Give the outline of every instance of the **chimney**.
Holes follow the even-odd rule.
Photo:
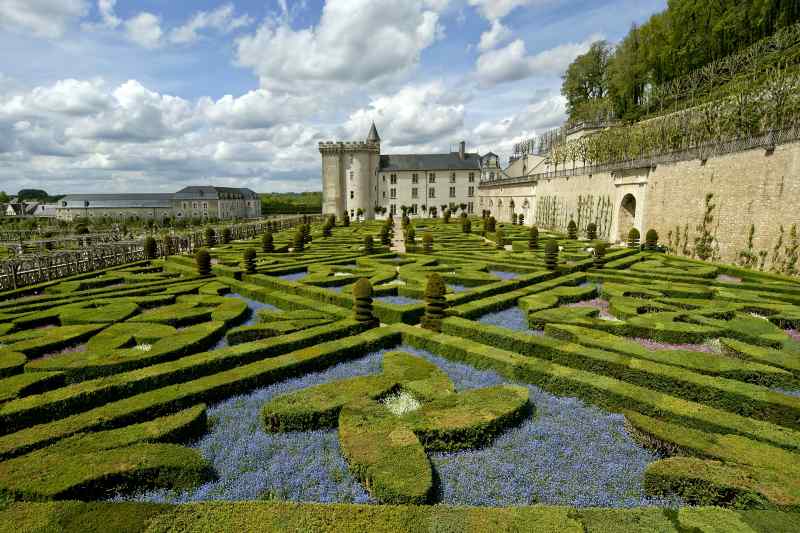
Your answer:
[[[459,159],[464,160],[465,156],[465,151],[466,145],[465,141],[462,140],[459,144]]]

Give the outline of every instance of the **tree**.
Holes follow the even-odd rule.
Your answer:
[[[0,191],[0,203],[7,203],[11,200],[10,199],[6,192],[4,191]]]
[[[385,246],[391,245],[391,238],[390,227],[385,224],[381,226],[380,235],[381,244]]]
[[[596,240],[597,238],[597,225],[593,222],[592,222],[587,225],[586,230],[587,238],[592,241]]]
[[[226,245],[224,244],[229,244],[231,241],[231,235],[232,233],[230,227],[226,227],[222,229],[221,234],[221,244]]]
[[[577,225],[573,219],[571,219],[568,224],[567,230],[568,238],[571,240],[576,240],[577,238],[577,232],[578,230]]]
[[[628,248],[640,248],[640,232],[635,228],[631,228],[628,234]]]
[[[348,227],[350,224],[350,219],[348,214],[346,210],[345,212],[342,220],[342,224],[344,227]]]
[[[470,219],[465,217],[464,219],[463,217],[462,228],[462,232],[466,234],[470,234],[472,231],[472,227]]]
[[[305,235],[303,231],[303,227],[301,224],[297,229],[294,235],[293,240],[293,251],[296,253],[304,251],[305,241]]]
[[[646,232],[645,239],[645,249],[649,251],[655,251],[658,246],[659,235],[655,229],[650,229]]]
[[[490,233],[491,233],[495,232],[496,228],[496,219],[492,216],[490,216],[487,221],[485,230]]]
[[[374,251],[374,240],[372,236],[373,235],[366,235],[364,238],[364,252],[367,254],[372,254]]]
[[[529,233],[528,246],[529,250],[537,250],[539,247],[539,232],[537,226],[530,227]]]
[[[208,250],[202,248],[197,251],[195,258],[197,271],[200,276],[207,276],[211,274],[211,258]]]
[[[243,254],[243,268],[247,274],[256,274],[256,253],[255,249],[251,248],[247,248]]]
[[[432,253],[433,249],[433,243],[434,241],[433,236],[430,232],[426,232],[423,236],[423,251],[428,254]]]
[[[495,233],[496,248],[501,250],[505,248],[505,238],[504,233],[502,229],[498,229]]]
[[[205,230],[205,245],[210,248],[216,244],[216,234],[213,228],[209,226]]]
[[[567,99],[567,110],[572,120],[576,120],[579,116],[588,114],[596,104],[607,96],[608,90],[607,72],[609,60],[612,54],[612,47],[605,41],[595,41],[585,54],[579,56],[570,64],[562,78],[561,94]],[[593,120],[588,116],[580,116],[584,120]]]
[[[605,256],[607,247],[606,243],[601,242],[596,245],[594,249],[593,256],[593,266],[598,269],[603,267],[605,263]]]
[[[425,292],[426,306],[425,313],[421,320],[421,327],[435,331],[441,331],[441,322],[445,317],[445,311],[447,307],[447,302],[445,297],[446,291],[446,287],[444,281],[438,273],[434,272],[428,276]]]
[[[416,233],[415,229],[413,225],[409,225],[406,230],[405,235],[405,243],[407,249],[413,249],[416,245]]]
[[[558,264],[559,246],[555,240],[550,239],[545,246],[545,262],[547,270],[556,270]]]

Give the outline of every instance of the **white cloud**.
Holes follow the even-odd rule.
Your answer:
[[[152,49],[160,46],[163,33],[160,23],[160,18],[153,14],[148,12],[142,12],[134,17],[125,21],[126,34],[129,40],[145,48]]]
[[[490,30],[482,33],[479,45],[479,49],[482,51],[487,51],[492,49],[509,40],[512,36],[512,32],[498,20],[493,20],[491,24]]]
[[[503,18],[516,8],[532,4],[539,5],[543,5],[552,2],[556,0],[468,0],[469,5],[477,8],[484,17],[490,20],[497,20]]]
[[[515,81],[534,76],[560,75],[577,56],[587,52],[593,42],[602,39],[602,35],[593,35],[588,39],[578,43],[566,43],[530,56],[527,53],[524,41],[518,39],[503,48],[488,51],[480,55],[476,63],[476,74],[482,85],[489,86],[506,82]]]
[[[15,95],[0,106],[0,116],[4,115],[16,117],[54,113],[77,116],[95,113],[109,106],[109,98],[102,90],[103,84],[102,80],[86,81],[71,79],[57,81],[54,85],[47,87],[36,87],[30,93],[22,95]]]
[[[53,38],[58,38],[62,36],[70,24],[86,15],[89,7],[87,0],[0,0],[0,28],[21,32],[31,31],[36,37]]]
[[[376,123],[385,146],[394,147],[420,145],[439,141],[448,136],[455,136],[464,123],[465,107],[463,103],[452,102],[447,90],[443,84],[437,81],[429,84],[406,86],[393,95],[386,95],[373,98],[368,107],[357,110],[351,114],[343,129],[354,139],[364,139],[372,122]]]
[[[114,11],[117,0],[98,0],[98,10],[104,25],[109,28],[116,28],[121,24],[121,20],[116,16]]]
[[[170,32],[170,41],[174,43],[181,44],[191,43],[197,40],[200,36],[198,32],[211,29],[221,33],[227,33],[252,24],[253,19],[246,15],[235,16],[235,9],[232,3],[227,3],[212,11],[200,11],[194,14],[188,22],[182,26],[174,29]]]
[[[211,123],[225,126],[234,129],[251,129],[268,128],[280,123],[304,118],[310,115],[312,111],[316,110],[315,99],[308,97],[294,96],[286,94],[277,95],[265,89],[258,89],[247,93],[237,98],[227,94],[215,102],[208,97],[200,100],[199,107]]]
[[[318,26],[295,30],[284,21],[266,20],[254,34],[240,38],[237,42],[237,58],[240,65],[252,68],[260,78],[262,86],[268,88],[302,87],[314,82],[330,82],[361,83],[396,75],[418,64],[421,52],[443,35],[438,13],[434,9],[446,4],[440,1],[431,6],[430,2],[421,0],[327,0]]]

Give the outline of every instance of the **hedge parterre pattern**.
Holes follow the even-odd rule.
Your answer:
[[[76,512],[119,516],[119,528],[159,530],[171,520],[188,520],[187,527],[215,520],[241,521],[234,509],[247,504],[252,515],[272,513],[266,524],[309,522],[324,530],[342,526],[378,530],[400,523],[399,510],[423,524],[480,528],[491,522],[557,530],[637,523],[647,528],[712,530],[724,522],[730,531],[777,531],[796,523],[800,494],[800,283],[787,278],[629,248],[610,248],[600,260],[592,254],[599,242],[540,232],[534,248],[527,228],[472,220],[470,225],[433,219],[413,222],[416,239],[404,239],[406,254],[391,251],[382,222],[338,222],[333,228],[316,225],[210,248],[210,273],[201,275],[193,258],[178,256],[137,263],[0,294],[0,516],[37,524],[33,515],[47,508],[51,528]],[[427,278],[438,273],[446,287],[446,318],[423,330]],[[371,283],[373,321],[354,320],[352,285],[363,277]],[[67,500],[111,500],[87,509]],[[559,254],[545,258],[545,243],[554,241]],[[196,502],[192,515],[181,515],[187,502]],[[370,529],[362,519],[376,509]],[[507,509],[501,519],[492,508]]]

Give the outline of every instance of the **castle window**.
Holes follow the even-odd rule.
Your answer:
[[[411,213],[415,215],[417,214],[417,209],[418,205],[416,204],[412,204],[411,209]]]
[[[436,174],[434,173],[430,173],[429,176],[429,183],[435,183],[436,181]]]
[[[419,178],[418,179],[418,174],[414,173],[413,175],[412,173],[412,184],[418,184]]]
[[[449,197],[451,198],[455,198],[456,196],[456,188],[454,187],[450,187],[449,192]]]
[[[397,213],[396,204],[391,204],[390,207],[390,212],[392,215],[396,215]]]
[[[436,196],[435,192],[435,188],[431,188],[433,187],[429,188],[429,198],[435,198]]]
[[[386,176],[384,175],[382,175],[382,180],[385,184],[386,178]]]
[[[475,178],[475,174],[474,172],[470,172],[469,175],[468,180],[470,183],[474,183]]]
[[[472,214],[474,210],[474,206],[473,202],[469,202],[468,205],[468,213]]]
[[[452,172],[450,178],[450,183],[456,183],[456,173],[454,172]]]
[[[472,186],[468,187],[468,197],[474,197],[474,188],[475,187]]]
[[[383,199],[386,199],[386,192],[384,191],[383,190],[382,195]]]
[[[395,188],[391,188],[390,191],[390,198],[392,199],[396,199],[397,197],[396,190]]]
[[[351,190],[350,193],[350,199],[354,199],[354,191]]]
[[[390,177],[390,183],[394,185],[395,184],[397,183],[397,176],[396,174],[392,174]]]
[[[412,198],[414,199],[418,198],[418,188],[414,187],[416,188],[412,188]]]
[[[208,209],[208,204],[207,202],[203,202],[203,207],[204,209]]]

